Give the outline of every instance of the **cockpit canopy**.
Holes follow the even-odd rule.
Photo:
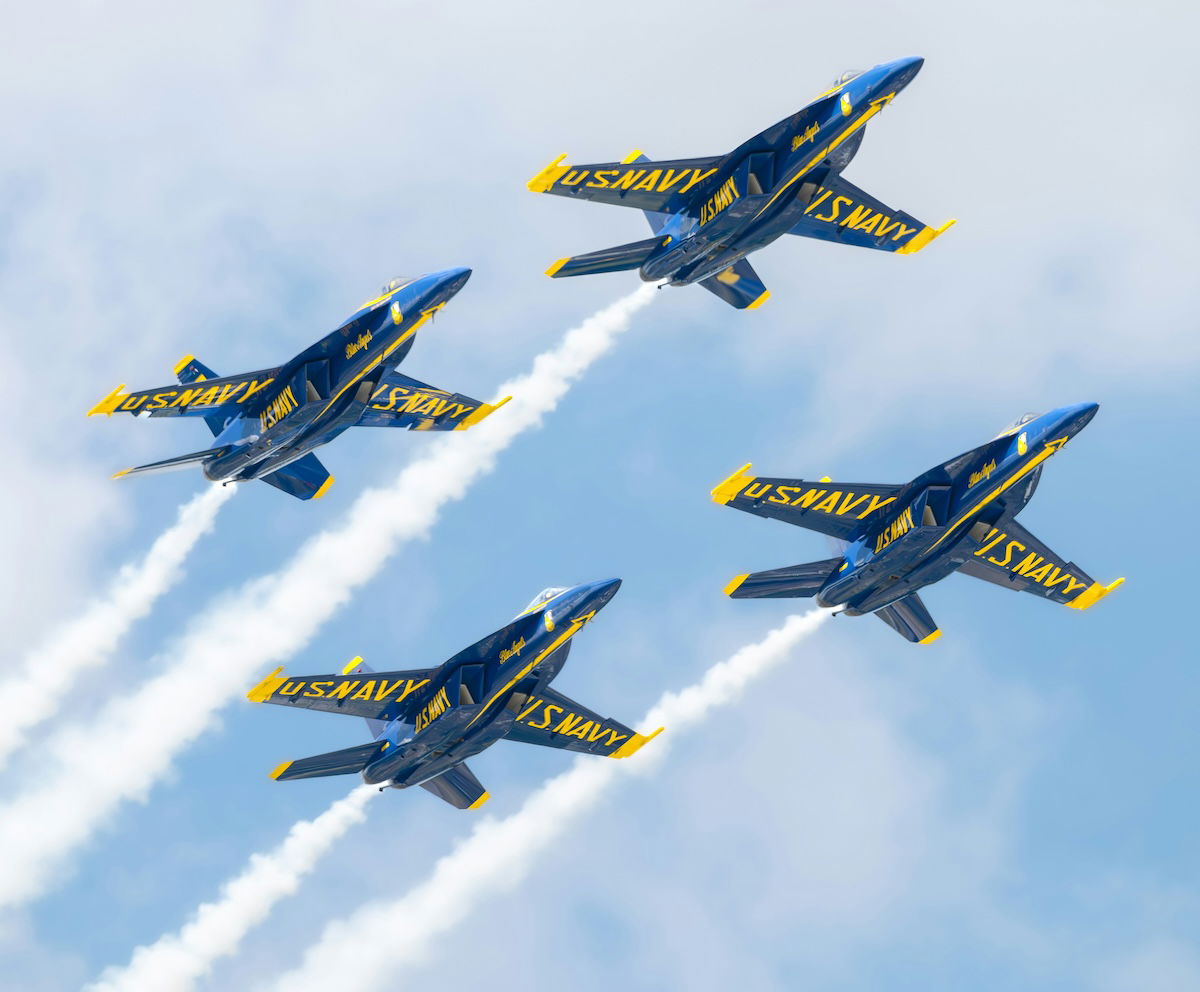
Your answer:
[[[381,295],[385,295],[403,287],[414,281],[412,278],[394,278],[384,284],[381,290]]]
[[[834,82],[834,87],[841,86],[862,74],[862,70],[849,70],[842,73]]]
[[[547,602],[566,592],[569,587],[548,587],[538,594],[519,615],[526,614],[532,612]]]
[[[1032,421],[1038,418],[1040,414],[1033,412],[1026,412],[996,435],[996,438],[1004,437],[1016,433],[1019,428]]]

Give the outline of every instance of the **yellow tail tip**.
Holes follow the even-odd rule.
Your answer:
[[[116,410],[121,400],[125,398],[122,392],[126,384],[120,384],[92,408],[88,411],[87,416],[101,415],[102,414],[111,416]]]
[[[764,292],[759,296],[744,309],[749,310],[754,310],[762,306],[771,296],[770,291],[764,290]]]
[[[1090,587],[1066,605],[1073,609],[1086,610],[1124,583],[1125,578],[1121,577],[1106,586],[1098,582],[1094,582]]]
[[[280,776],[284,774],[289,767],[294,763],[290,760],[281,763],[271,772],[269,773],[269,777],[273,780],[278,780]]]
[[[631,738],[616,751],[612,753],[611,757],[615,759],[622,759],[630,756],[640,750],[644,745],[657,736],[665,729],[660,727],[648,735],[643,735],[638,733],[634,733]]]
[[[751,468],[751,463],[746,463],[718,485],[711,492],[711,499],[720,504],[726,504],[736,497],[755,478],[745,473]]]
[[[735,576],[724,588],[723,591],[726,596],[731,596],[741,585],[748,577],[749,572]]]
[[[191,354],[187,354],[180,359],[173,368],[173,375],[174,373],[177,377],[189,363],[195,360],[195,356]]]
[[[470,810],[474,810],[483,806],[490,798],[490,793],[486,792],[484,794],[467,808]]]
[[[938,640],[942,635],[942,631],[939,628],[930,634],[916,642],[921,645],[925,645],[930,644]]]
[[[570,257],[565,257],[558,260],[554,263],[545,271],[545,275],[552,278],[570,261]]]
[[[312,498],[315,499],[321,499],[335,481],[335,478],[330,474],[314,494]]]
[[[531,192],[542,193],[547,192],[568,170],[570,166],[559,165],[566,157],[566,152],[557,157],[527,182],[527,187]]]
[[[644,153],[639,149],[635,148],[631,151],[622,159],[620,164],[632,164]]]
[[[342,671],[342,675],[348,675],[356,668],[363,663],[363,658],[360,656],[354,656],[344,667]]]
[[[259,703],[266,702],[280,686],[284,683],[285,679],[279,675],[283,670],[283,666],[279,666],[250,690],[246,693],[248,701]]]

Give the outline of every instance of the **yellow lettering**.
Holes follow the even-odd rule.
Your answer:
[[[771,487],[769,484],[756,482],[750,484],[742,494],[745,498],[752,499],[760,499]]]
[[[295,695],[305,684],[305,682],[289,680],[278,690],[278,694],[288,696]]]
[[[328,694],[330,698],[344,698],[349,695],[350,691],[360,685],[360,680],[347,680],[340,684]]]
[[[534,697],[525,708],[517,717],[517,721],[522,721],[543,702],[539,698]]]
[[[532,723],[528,724],[531,728],[538,729],[545,729],[549,727],[552,719],[551,711],[558,713],[563,712],[563,708],[557,705],[547,704],[544,708],[542,714],[542,723]]]
[[[376,680],[367,680],[362,684],[361,688],[349,698],[356,700],[364,700],[368,701],[374,699]]]
[[[1014,566],[1012,570],[1018,574],[1025,575],[1032,570],[1042,561],[1042,557],[1031,551],[1021,562]]]
[[[857,225],[854,229],[866,233],[873,233],[878,223],[884,219],[882,213],[876,212],[870,219]]]
[[[553,728],[553,732],[565,735],[569,735],[571,730],[582,718],[573,713],[567,713],[559,724]]]
[[[843,495],[841,491],[833,491],[823,500],[813,508],[813,512],[834,513],[839,501]]]
[[[814,198],[805,209],[804,212],[806,215],[812,211],[826,199],[832,195],[831,191],[822,187],[820,190],[820,195]]]
[[[897,233],[893,235],[892,239],[894,242],[899,240],[907,235],[911,234],[916,231],[916,227],[908,227],[900,223]]]
[[[566,186],[574,186],[579,184],[588,174],[590,170],[571,170],[559,180],[559,185]]]
[[[1005,555],[1002,560],[998,560],[993,557],[989,557],[988,561],[1000,567],[1008,567],[1012,561],[1014,549],[1022,551],[1026,550],[1025,546],[1019,541],[1011,541],[1006,545]]]
[[[827,222],[831,222],[837,219],[840,214],[841,204],[852,204],[853,200],[844,196],[837,196],[833,200],[830,206],[830,213],[827,215],[814,215],[814,219]]]
[[[872,496],[870,505],[863,513],[858,516],[860,520],[894,501],[895,497],[885,497]]]
[[[618,170],[598,170],[593,173],[593,177],[587,184],[588,187],[595,188],[603,188],[609,186],[608,176],[616,176],[620,174]]]
[[[586,739],[589,732],[594,726],[594,721],[589,720],[585,721],[580,721],[570,730],[564,736],[572,736],[581,739]]]
[[[826,493],[826,490],[809,489],[794,500],[791,505],[794,506],[800,505],[804,509],[811,507],[818,499]]]
[[[635,182],[643,176],[646,170],[639,169],[635,170],[631,169],[626,171],[615,180],[612,184],[612,188],[628,190],[632,188]]]
[[[632,188],[635,190],[641,190],[654,191],[661,177],[662,170],[652,170],[645,177]]]
[[[716,172],[716,168],[705,171],[698,169],[692,170],[694,174],[692,179],[684,186],[679,190],[680,194],[684,194],[690,189],[702,182]]]
[[[669,190],[686,176],[692,170],[684,169],[676,171],[668,169],[665,173],[664,177],[658,188],[658,192],[665,192]]]
[[[202,393],[202,389],[197,388],[195,389],[184,389],[179,394],[170,404],[171,407],[189,405],[194,397]]]
[[[325,693],[325,689],[333,685],[333,681],[315,681],[309,683],[304,695],[306,697],[322,697]]]
[[[1002,540],[1007,535],[993,527],[985,538],[985,544],[978,550],[973,555],[980,557],[987,553],[993,547]]]
[[[840,222],[839,226],[847,226],[853,229],[856,225],[866,219],[872,211],[870,207],[863,205],[856,205],[851,213],[845,219]]]

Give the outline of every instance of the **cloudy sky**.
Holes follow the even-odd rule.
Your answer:
[[[872,618],[829,621],[732,707],[677,735],[654,772],[622,782],[538,857],[531,876],[436,941],[390,985],[612,988],[1177,990],[1200,988],[1195,670],[1187,596],[1195,499],[1197,336],[1194,43],[1200,21],[1193,4],[1064,2],[708,5],[692,3],[541,4],[42,4],[6,11],[0,91],[0,367],[3,371],[6,663],[16,672],[110,587],[121,564],[139,560],[203,483],[197,472],[111,482],[112,470],[198,448],[207,435],[199,423],[82,417],[114,385],[156,386],[186,352],[225,374],[276,364],[331,329],[388,278],[468,264],[474,277],[410,352],[406,374],[484,398],[582,320],[637,288],[632,273],[550,282],[541,273],[554,258],[644,238],[638,213],[531,195],[524,181],[561,151],[578,161],[719,154],[805,104],[841,72],[912,54],[927,58],[921,75],[871,126],[847,179],[933,225],[957,216],[958,226],[921,254],[905,258],[788,238],[753,259],[773,298],[759,311],[737,314],[700,289],[663,290],[536,431],[521,436],[422,541],[409,542],[286,663],[292,672],[333,670],[358,653],[378,669],[432,666],[507,620],[542,587],[621,575],[623,589],[577,645],[557,688],[627,721],[806,604],[726,601],[720,589],[732,574],[827,556],[820,537],[713,506],[707,491],[746,460],[764,474],[898,482],[985,440],[1020,413],[1094,399],[1101,413],[1049,467],[1022,523],[1099,578],[1129,577],[1121,591],[1082,615],[954,576],[924,597],[946,636],[917,650]],[[164,771],[93,824],[32,895],[0,913],[4,983],[30,990],[78,987],[183,923],[257,852],[346,793],[350,779],[272,784],[265,774],[281,760],[359,743],[358,723],[231,702],[191,747],[176,746],[171,724],[190,708],[190,688],[157,709]],[[58,793],[52,817],[87,820],[90,789],[62,753],[112,731],[113,705],[171,666],[182,638],[240,602],[246,581],[275,575],[307,536],[345,525],[356,498],[438,444],[430,435],[360,430],[321,453],[337,482],[323,501],[303,505],[266,486],[242,486],[187,560],[185,575],[101,665],[61,692],[61,707],[0,774],[0,803],[11,814],[28,794]],[[330,922],[420,882],[474,821],[420,791],[382,795],[309,876],[199,987],[253,988],[292,968]],[[472,763],[502,817],[569,762],[557,752],[500,744]],[[247,688],[275,664],[238,656]],[[228,634],[211,622],[211,651]]]

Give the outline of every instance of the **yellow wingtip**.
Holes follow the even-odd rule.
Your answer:
[[[507,396],[492,404],[483,403],[456,426],[454,430],[463,430],[475,426],[511,400],[512,396]]]
[[[108,394],[92,408],[88,411],[87,416],[92,416],[101,414],[111,416],[115,411],[120,402],[124,397],[121,391],[125,388],[125,384],[120,384]]]
[[[280,686],[284,683],[285,679],[279,675],[283,670],[283,666],[279,666],[246,693],[248,701],[259,703],[266,702]]]
[[[329,475],[312,497],[314,499],[321,499],[335,481],[334,476]]]
[[[1124,583],[1125,578],[1121,577],[1106,585],[1096,582],[1073,600],[1067,604],[1071,609],[1084,610],[1088,609]]]
[[[631,164],[634,162],[643,154],[641,150],[636,148],[631,151],[622,159],[620,164]]]
[[[486,792],[467,808],[470,810],[474,810],[479,808],[485,804],[490,798],[490,793]]]
[[[570,261],[570,257],[565,257],[558,260],[554,263],[545,271],[545,275],[552,278]]]
[[[897,250],[895,254],[912,254],[918,252],[956,223],[956,218],[952,218],[936,229],[926,226],[903,246]]]
[[[118,471],[111,476],[112,479],[118,479],[128,475],[135,470],[132,468],[127,468]]]
[[[273,780],[278,780],[294,762],[291,760],[280,763],[268,776]]]
[[[937,640],[942,636],[942,631],[939,628],[916,643],[923,645],[931,644]]]
[[[738,589],[748,576],[749,572],[735,576],[725,587],[723,591],[726,596],[731,596]]]
[[[769,299],[771,294],[768,290],[763,290],[765,291],[745,308],[747,310],[754,310],[760,307]]]
[[[609,756],[615,759],[622,759],[630,756],[635,753],[651,740],[659,735],[665,728],[661,727],[647,735],[643,735],[635,732],[629,740]]]
[[[711,497],[715,503],[726,504],[738,495],[755,477],[745,473],[751,468],[751,463],[746,463],[718,485],[711,492]]]
[[[195,360],[195,356],[191,354],[187,354],[180,359],[173,368],[173,374],[178,376],[185,367],[191,362]]]
[[[363,658],[360,656],[354,656],[344,667],[341,674],[346,675],[350,674],[354,669],[363,663]]]
[[[823,476],[819,481],[822,483],[829,483],[833,481],[831,477],[827,476]]]
[[[569,166],[559,165],[566,157],[566,153],[562,153],[527,182],[527,187],[531,192],[542,193],[547,192],[561,176],[568,172]]]

